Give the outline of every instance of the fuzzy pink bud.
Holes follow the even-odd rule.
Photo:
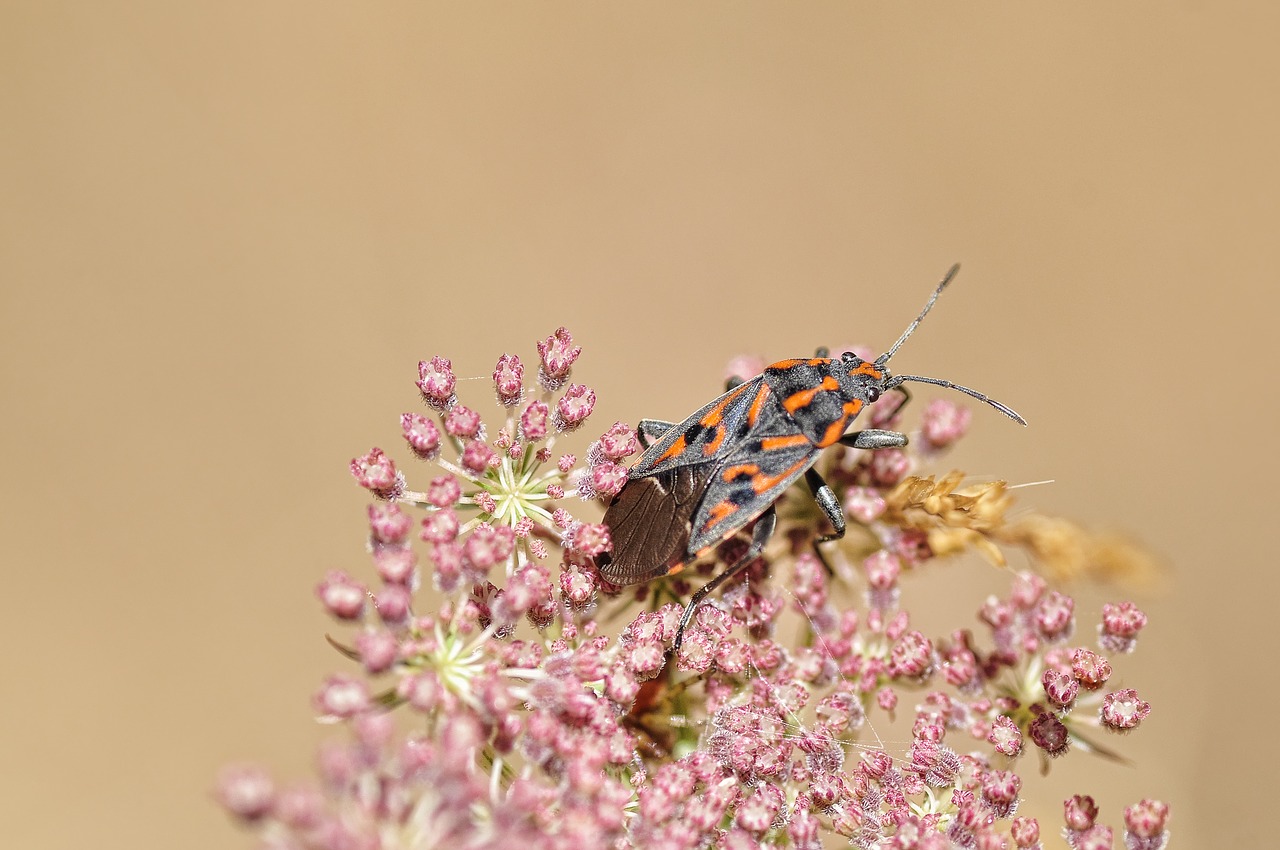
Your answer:
[[[556,404],[553,420],[558,430],[563,431],[571,431],[581,426],[593,410],[596,399],[595,392],[585,385],[579,384],[570,384]]]
[[[562,327],[545,340],[537,343],[540,360],[539,381],[549,390],[556,390],[562,385],[570,373],[573,364],[581,353],[581,348],[572,344],[572,336],[566,328]]]
[[[342,675],[335,675],[328,678],[313,700],[316,709],[324,716],[347,718],[353,717],[365,710],[369,704],[369,696],[367,688],[363,681]]]
[[[316,592],[328,612],[337,619],[346,620],[356,620],[362,616],[367,595],[365,587],[342,571],[334,570],[328,573],[324,581],[317,586]]]
[[[460,459],[461,465],[466,469],[476,475],[483,475],[490,466],[495,466],[500,462],[497,453],[485,443],[479,440],[472,440],[466,444]]]
[[[368,505],[368,513],[371,535],[375,542],[387,546],[400,544],[406,539],[412,527],[413,519],[396,504],[379,502]]]
[[[593,524],[583,523],[574,528],[571,533],[570,548],[585,555],[594,556],[610,551],[612,547],[611,535],[608,527],[602,524]]]
[[[595,493],[601,496],[612,496],[617,494],[628,481],[628,471],[626,467],[608,461],[604,462],[590,469],[591,485]]]
[[[483,425],[481,418],[478,413],[462,405],[456,405],[445,415],[445,430],[450,436],[466,439],[475,439],[480,435]]]
[[[500,402],[506,406],[513,406],[519,402],[522,395],[522,384],[524,373],[524,367],[518,356],[504,353],[498,361],[492,376],[494,381],[496,393]]]
[[[454,390],[456,385],[456,379],[452,370],[450,360],[435,355],[430,361],[420,361],[418,367],[419,379],[416,383],[428,405],[436,409],[443,410],[451,406],[455,400]]]
[[[233,766],[223,770],[217,782],[216,795],[223,807],[234,816],[248,822],[257,821],[272,812],[276,797],[274,784],[265,770],[255,766]]]
[[[397,470],[394,463],[380,448],[374,447],[367,455],[351,460],[350,471],[360,485],[381,498],[388,499],[396,497],[403,491],[404,479]]]
[[[616,463],[637,452],[640,448],[635,432],[625,423],[620,421],[614,423],[610,428],[598,441],[599,449],[607,459]]]
[[[547,404],[541,401],[535,400],[527,405],[521,415],[519,425],[519,432],[522,438],[529,442],[538,441],[545,437],[548,431],[548,425],[550,410]]]
[[[1149,714],[1151,709],[1150,704],[1140,699],[1135,689],[1125,689],[1105,695],[1100,715],[1103,723],[1112,730],[1129,730],[1137,727]]]
[[[429,419],[417,413],[404,413],[401,417],[402,433],[407,443],[416,456],[422,459],[429,460],[437,456],[439,452],[440,442],[440,433],[435,424]]]

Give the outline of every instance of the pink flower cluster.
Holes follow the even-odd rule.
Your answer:
[[[564,848],[819,848],[830,835],[860,848],[1040,848],[1040,824],[1018,814],[1026,755],[1104,749],[1089,736],[1129,732],[1151,712],[1133,688],[1108,689],[1117,657],[1132,652],[1147,618],[1132,602],[1104,606],[1092,648],[1077,641],[1075,602],[1031,572],[1016,573],[1006,597],[989,599],[968,623],[940,637],[923,632],[903,603],[902,574],[934,559],[926,533],[894,523],[891,494],[913,469],[954,445],[971,422],[967,410],[942,400],[927,404],[910,448],[846,453],[827,474],[850,519],[874,545],[851,558],[862,571],[827,567],[812,543],[824,530],[811,513],[786,511],[777,546],[696,610],[677,653],[673,647],[690,580],[733,561],[746,543],[727,539],[693,575],[624,590],[602,582],[592,560],[613,546],[608,527],[576,516],[564,500],[588,509],[619,492],[640,445],[629,426],[615,422],[578,456],[555,451],[556,443],[582,427],[597,404],[594,390],[568,379],[581,350],[563,327],[540,343],[536,384],[527,387],[521,358],[504,353],[491,373],[500,419],[489,424],[461,401],[451,361],[438,356],[420,363],[417,385],[426,409],[402,415],[407,454],[433,465],[416,490],[388,454],[376,448],[351,462],[354,479],[376,498],[367,509],[374,585],[335,569],[315,589],[326,611],[355,630],[335,645],[351,664],[322,683],[312,699],[317,714],[347,731],[322,749],[316,781],[282,786],[259,767],[230,767],[218,781],[218,796],[229,813],[260,830],[265,846],[322,850],[418,846]],[[1168,843],[1169,806],[1145,799],[1125,810],[1123,841],[1130,850],[1158,850]],[[1067,800],[1063,836],[1075,850],[1115,846],[1090,797]],[[910,742],[885,745],[875,725],[893,717],[910,704]],[[870,427],[899,427],[905,411],[890,401],[874,409]],[[838,568],[853,550],[834,549]],[[861,606],[850,601],[851,586],[862,590]],[[740,357],[731,372],[758,365]]]

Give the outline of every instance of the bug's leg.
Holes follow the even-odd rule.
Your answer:
[[[833,527],[833,532],[819,537],[815,542],[820,543],[841,539],[846,533],[846,522],[842,508],[831,487],[826,483],[815,469],[811,468],[805,474],[806,480],[813,494],[815,500]]]
[[[643,448],[649,448],[649,437],[659,437],[675,425],[674,423],[652,419],[643,419],[639,421],[636,430],[636,434],[640,443]]]
[[[819,346],[815,351],[815,357],[820,358],[828,358],[830,355],[830,349],[825,346]]]
[[[876,429],[867,429],[844,435],[839,441],[842,445],[859,449],[874,449],[905,446],[908,442],[907,436],[899,432]]]
[[[726,379],[725,384],[725,391],[727,392],[736,388],[746,382],[745,379],[735,375]]]
[[[911,395],[905,386],[900,385],[894,389],[901,394],[902,398],[898,405],[888,417],[890,419],[899,415],[911,400]]]
[[[776,510],[771,505],[768,510],[759,517],[753,529],[752,541],[747,551],[723,572],[712,579],[695,593],[685,607],[671,652],[675,654],[679,651],[685,630],[692,618],[698,606],[705,598],[755,560],[762,552],[776,526]]]

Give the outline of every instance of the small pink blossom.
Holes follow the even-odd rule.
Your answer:
[[[551,410],[545,402],[534,400],[527,405],[521,415],[519,423],[519,432],[522,439],[531,442],[535,442],[544,438],[548,431],[548,424]]]
[[[424,416],[414,413],[404,413],[401,418],[402,431],[407,443],[416,456],[425,460],[433,459],[439,454],[440,442],[440,434],[435,424]]]
[[[462,405],[455,405],[445,416],[445,429],[450,436],[469,440],[478,438],[483,428],[483,423],[478,413]]]
[[[496,394],[500,403],[509,407],[518,404],[521,398],[523,390],[522,384],[524,372],[524,366],[517,355],[503,354],[498,361],[492,376],[494,381]]]
[[[558,431],[572,431],[580,427],[594,409],[596,398],[594,391],[585,385],[579,384],[570,384],[566,389],[564,394],[556,404],[553,420]]]
[[[433,408],[440,410],[448,409],[455,401],[455,393],[456,379],[452,370],[450,360],[437,356],[428,361],[420,361],[418,365],[419,377],[417,384],[426,403]]]
[[[393,461],[380,449],[375,447],[367,455],[351,460],[350,471],[360,485],[381,498],[388,499],[397,497],[404,488],[404,478],[399,473]]]
[[[547,390],[552,391],[559,389],[569,375],[573,364],[581,353],[581,348],[572,344],[572,336],[566,328],[562,327],[556,330],[554,334],[543,341],[537,343],[540,360],[539,380]]]
[[[362,617],[367,594],[365,587],[342,571],[335,570],[329,572],[324,581],[317,586],[316,592],[328,612],[338,620],[357,620]]]
[[[1135,689],[1125,689],[1105,695],[1101,710],[1101,717],[1104,724],[1114,730],[1130,730],[1137,727],[1149,714],[1151,710],[1150,704],[1140,699]]]
[[[230,813],[243,820],[250,822],[259,820],[271,813],[276,801],[276,792],[274,784],[265,770],[255,766],[233,766],[223,770],[219,776],[216,793],[220,802]]]

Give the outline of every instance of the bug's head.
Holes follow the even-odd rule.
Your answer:
[[[840,357],[840,366],[833,370],[840,382],[842,394],[851,398],[858,398],[869,404],[874,403],[891,388],[890,383],[893,379],[887,367],[877,362],[867,362],[851,351],[844,351]]]
[[[891,348],[871,363],[866,363],[848,351],[841,357],[844,362],[858,365],[850,368],[850,378],[857,374],[865,374],[869,382],[862,384],[863,396],[869,402],[873,402],[882,395],[906,382],[921,382],[953,389],[966,394],[995,408],[1007,416],[1024,425],[1028,424],[1021,416],[1005,405],[969,388],[941,379],[910,375],[892,376],[886,366],[889,360],[920,324],[942,292],[959,271],[959,263],[952,266],[936,288],[926,305]]]

